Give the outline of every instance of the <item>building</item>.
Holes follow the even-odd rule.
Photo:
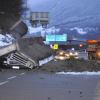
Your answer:
[[[49,13],[47,12],[31,12],[30,19],[30,21],[33,27],[41,26],[42,24],[43,27],[47,27],[47,26],[49,23]]]

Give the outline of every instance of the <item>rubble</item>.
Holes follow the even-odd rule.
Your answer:
[[[100,71],[100,63],[95,62],[97,61],[93,61],[79,60],[73,60],[59,61],[53,61],[55,60],[52,61],[47,64],[46,64],[43,66],[39,68],[38,72],[63,72],[61,71],[68,72],[80,72],[87,71],[91,72],[96,71]]]
[[[23,38],[18,40],[18,44],[19,46],[20,52],[24,53],[26,55],[37,62],[42,59],[46,58],[52,55],[53,54],[53,50],[51,49],[49,48],[51,47],[46,46],[43,42],[42,38],[40,37],[35,38],[37,37],[33,38]]]
[[[8,46],[1,49],[0,49],[1,51],[0,56],[4,56],[3,57],[7,59],[5,60],[1,60],[1,62],[4,62],[5,61],[6,66],[7,64],[7,68],[9,64],[11,67],[16,66],[20,66],[20,68],[26,67],[29,68],[35,68],[39,66],[40,66],[40,61],[45,60],[47,58],[49,59],[48,61],[51,61],[52,59],[50,60],[49,57],[52,57],[53,53],[53,51],[50,47],[45,45],[43,42],[42,38],[38,37],[33,37],[35,38],[23,38],[19,39],[14,43],[13,44]],[[45,62],[47,63],[47,61]]]

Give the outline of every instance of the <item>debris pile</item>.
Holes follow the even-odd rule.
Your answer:
[[[100,63],[95,62],[97,61],[93,61],[79,60],[69,60],[65,61],[52,61],[47,64],[43,65],[45,66],[40,67],[38,71],[42,72],[40,71],[47,72],[62,72],[60,71],[69,72],[73,72],[71,71],[78,72],[88,71],[91,72],[96,71],[100,71]]]
[[[20,50],[20,52],[24,53],[26,55],[32,59],[36,61],[38,61],[42,59],[46,58],[52,55],[53,54],[53,50],[51,49],[49,48],[51,47],[46,46],[43,42],[42,38],[40,37],[35,38],[37,37],[33,38],[23,38],[19,40],[18,39],[18,43]]]

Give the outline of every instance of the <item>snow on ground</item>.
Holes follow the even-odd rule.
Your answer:
[[[30,34],[40,32],[44,29],[41,27],[42,26],[34,28],[30,26],[28,27],[29,31]]]
[[[92,75],[90,76],[95,75],[100,75],[100,71],[96,72],[91,72],[85,71],[83,72],[58,72],[55,74],[67,75]]]
[[[2,41],[0,41],[0,47],[6,46],[10,44],[8,43],[6,43]]]
[[[45,33],[51,34],[57,32],[59,32],[61,30],[54,27],[46,28],[46,29],[41,26],[39,27],[34,27],[36,28],[29,26],[28,29],[29,29],[29,33],[32,34],[40,32],[42,37],[43,35],[44,37]]]
[[[76,30],[79,34],[84,35],[88,33],[81,28],[75,27],[70,29],[71,31]]]
[[[6,46],[12,44],[12,40],[14,40],[14,38],[10,35],[8,34],[4,35],[0,34],[0,47]]]

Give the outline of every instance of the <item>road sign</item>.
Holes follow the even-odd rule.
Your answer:
[[[54,44],[53,49],[56,50],[58,49],[58,44]]]
[[[67,34],[62,34],[64,35],[46,35],[46,41],[53,42],[66,42],[67,40]]]

